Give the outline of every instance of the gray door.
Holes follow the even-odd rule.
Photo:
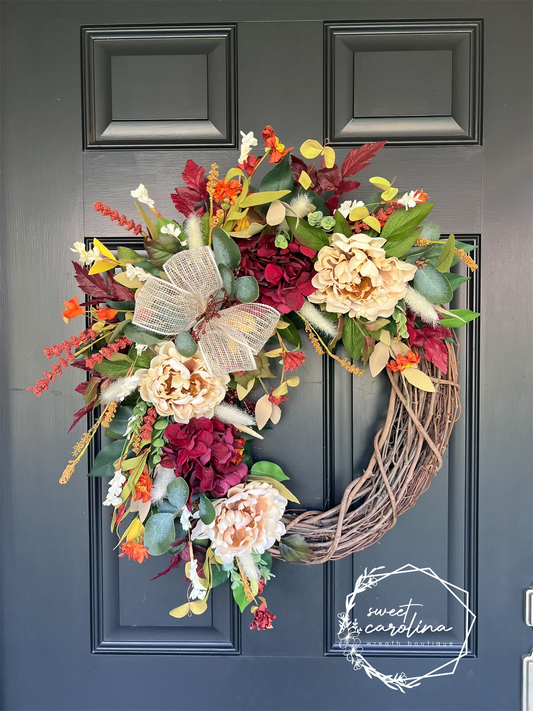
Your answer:
[[[520,707],[521,656],[530,652],[532,637],[522,618],[522,590],[532,583],[531,376],[531,3],[511,1],[416,2],[304,1],[51,2],[2,2],[2,331],[1,346],[2,408],[3,706],[6,710],[203,709],[208,710],[289,709],[487,709],[514,711]],[[390,139],[361,181],[373,175],[396,176],[399,185],[424,188],[436,202],[434,217],[443,230],[479,247],[480,271],[459,291],[458,303],[483,313],[482,322],[461,332],[462,419],[456,427],[446,462],[431,488],[379,543],[350,559],[321,567],[275,564],[268,605],[278,614],[273,631],[250,633],[248,617],[242,623],[226,587],[217,588],[210,611],[200,618],[174,620],[167,611],[181,602],[185,586],[180,573],[149,582],[162,566],[159,558],[139,567],[117,559],[98,483],[88,481],[80,469],[65,488],[56,484],[76,437],[66,432],[80,399],[73,391],[80,374],[71,370],[40,401],[27,391],[44,365],[43,348],[72,334],[58,316],[62,302],[77,293],[69,260],[71,243],[97,237],[109,245],[138,243],[91,208],[97,199],[130,216],[130,191],[143,182],[160,208],[174,214],[170,196],[189,157],[206,166],[215,161],[225,170],[236,162],[238,130],[259,132],[270,123],[287,146],[328,136],[340,156],[365,141]],[[469,592],[477,623],[455,675],[430,679],[403,695],[351,668],[336,640],[337,615],[364,568],[394,569],[408,563],[427,568]],[[302,504],[319,509],[339,500],[347,483],[363,469],[384,410],[385,385],[324,365],[308,347],[303,386],[287,408],[283,427],[268,434],[259,453],[283,465]],[[365,654],[382,673],[420,674],[449,660],[461,650],[462,621],[453,619],[454,632],[441,633],[442,646],[365,645]],[[446,595],[434,593],[434,618],[451,621]],[[379,600],[382,607],[392,604],[384,590]]]

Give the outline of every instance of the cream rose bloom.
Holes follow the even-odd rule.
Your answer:
[[[213,500],[216,516],[211,525],[206,525],[200,520],[192,532],[192,538],[203,538],[207,537],[211,540],[214,552],[224,563],[231,563],[235,557],[244,555],[253,551],[262,554],[284,535],[285,527],[281,520],[288,501],[273,487],[265,482],[254,481],[247,484],[240,484],[229,489],[226,498]]]
[[[407,282],[413,279],[416,270],[415,266],[393,257],[387,259],[383,246],[387,240],[377,237],[368,237],[362,234],[358,234],[348,237],[336,232],[332,237],[331,246],[326,246],[321,249],[314,267],[317,273],[312,280],[312,284],[317,290],[307,298],[312,303],[326,305],[326,310],[333,313],[347,314],[353,318],[363,317],[371,321],[392,315],[398,301],[406,296]]]
[[[185,424],[195,417],[213,418],[214,409],[225,397],[227,384],[230,380],[228,373],[217,377],[209,375],[204,361],[199,352],[192,359],[182,356],[171,341],[166,341],[156,346],[156,356],[152,360],[149,368],[136,371],[141,380],[139,391],[143,400],[152,404],[160,416],[172,416],[177,423]]]

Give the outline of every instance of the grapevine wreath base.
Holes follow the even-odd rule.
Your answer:
[[[309,564],[322,564],[329,560],[340,560],[377,542],[394,526],[399,515],[407,511],[428,488],[442,464],[442,457],[447,448],[452,429],[459,418],[461,409],[459,396],[458,369],[455,346],[448,343],[448,374],[444,379],[441,372],[425,359],[421,367],[435,384],[435,392],[429,393],[408,385],[409,404],[398,373],[388,372],[391,388],[386,420],[383,426],[374,436],[374,451],[362,476],[353,480],[345,490],[340,504],[324,512],[315,511],[293,512],[283,517],[287,532],[302,534],[312,552],[303,562]],[[277,546],[271,550],[273,557],[282,559]]]
[[[75,388],[86,404],[75,414],[73,426],[89,414],[93,422],[77,443],[59,482],[66,485],[97,433],[105,433],[89,474],[108,479],[105,505],[122,556],[141,564],[149,557],[168,556],[157,578],[181,571],[188,583],[186,600],[168,613],[177,618],[204,613],[213,588],[228,583],[242,613],[250,606],[253,630],[269,630],[276,616],[267,607],[264,589],[273,577],[272,558],[315,565],[348,556],[377,542],[428,487],[438,470],[460,411],[455,330],[480,315],[466,309],[448,309],[455,290],[470,277],[450,271],[461,261],[473,272],[478,266],[468,254],[474,247],[451,236],[441,237],[440,225],[426,220],[434,206],[422,188],[403,192],[385,177],[369,177],[374,192],[364,200],[342,199],[361,185],[351,177],[366,169],[385,141],[353,148],[339,166],[331,146],[309,139],[300,146],[301,159],[282,144],[269,125],[261,132],[264,145],[255,156],[256,137],[243,133],[239,162],[222,176],[216,163],[207,171],[189,159],[182,174],[185,184],[170,196],[183,221],[163,217],[143,184],[131,193],[142,222],[138,224],[98,200],[93,207],[103,217],[142,238],[142,252],[121,245],[113,252],[96,238],[91,245],[73,244],[75,277],[86,301],[65,300],[64,321],[86,316],[84,331],[45,350],[47,358],[59,358],[31,389],[38,397],[70,366],[80,369],[86,378]],[[328,357],[357,378],[368,368],[373,377],[388,377],[392,388],[385,423],[374,437],[374,450],[366,470],[347,487],[339,505],[325,512],[288,509],[291,502],[299,504],[279,463],[254,459],[253,441],[265,438],[271,426],[291,427],[282,417],[283,407],[299,384],[306,356],[301,349],[304,332],[319,356]],[[259,182],[259,166],[272,165]]]

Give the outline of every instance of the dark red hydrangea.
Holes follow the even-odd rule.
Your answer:
[[[188,483],[192,493],[208,493],[214,498],[224,497],[231,487],[241,483],[247,476],[248,469],[243,460],[245,439],[236,435],[237,431],[233,425],[226,424],[215,418],[194,418],[187,424],[169,424],[164,433],[169,442],[163,449],[162,467],[174,468],[176,476],[182,476]]]
[[[260,301],[277,309],[283,314],[298,310],[303,306],[305,298],[316,290],[311,284],[311,280],[315,274],[312,259],[316,255],[316,251],[306,248],[296,240],[291,241],[287,248],[281,250],[275,247],[275,235],[263,235],[259,238],[254,238],[238,241],[241,252],[241,273],[250,276],[254,276],[258,282],[260,293]]]

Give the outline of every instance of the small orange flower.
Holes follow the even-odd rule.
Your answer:
[[[417,355],[411,350],[407,350],[407,357],[400,354],[397,356],[396,360],[392,359],[386,366],[389,370],[396,372],[400,372],[408,368],[411,368],[415,366],[419,363],[421,359],[421,355]]]
[[[99,308],[96,313],[97,319],[104,321],[111,320],[115,317],[118,312],[117,310],[108,308]]]
[[[421,189],[419,189],[415,196],[415,199],[417,203],[422,203],[429,199],[430,196]]]
[[[213,196],[215,202],[220,203],[225,202],[233,206],[236,197],[242,190],[242,186],[238,180],[231,180],[227,182],[223,179],[217,182],[215,188]]]
[[[149,555],[147,549],[143,544],[132,541],[122,542],[121,546],[122,552],[119,556],[120,557],[127,555],[130,560],[132,559],[140,563],[142,563],[145,558],[148,559]]]
[[[139,478],[135,487],[135,496],[134,501],[140,500],[144,503],[150,501],[151,497],[152,481],[148,474],[145,471]]]
[[[70,320],[80,315],[84,314],[84,310],[78,303],[78,297],[74,297],[68,301],[63,302],[66,308],[62,313],[62,315],[66,323]]]
[[[265,147],[270,148],[269,163],[278,163],[293,147],[286,149],[284,145],[280,143],[279,138],[275,135],[274,130],[270,125],[265,127],[262,133],[262,137],[264,141]]]

